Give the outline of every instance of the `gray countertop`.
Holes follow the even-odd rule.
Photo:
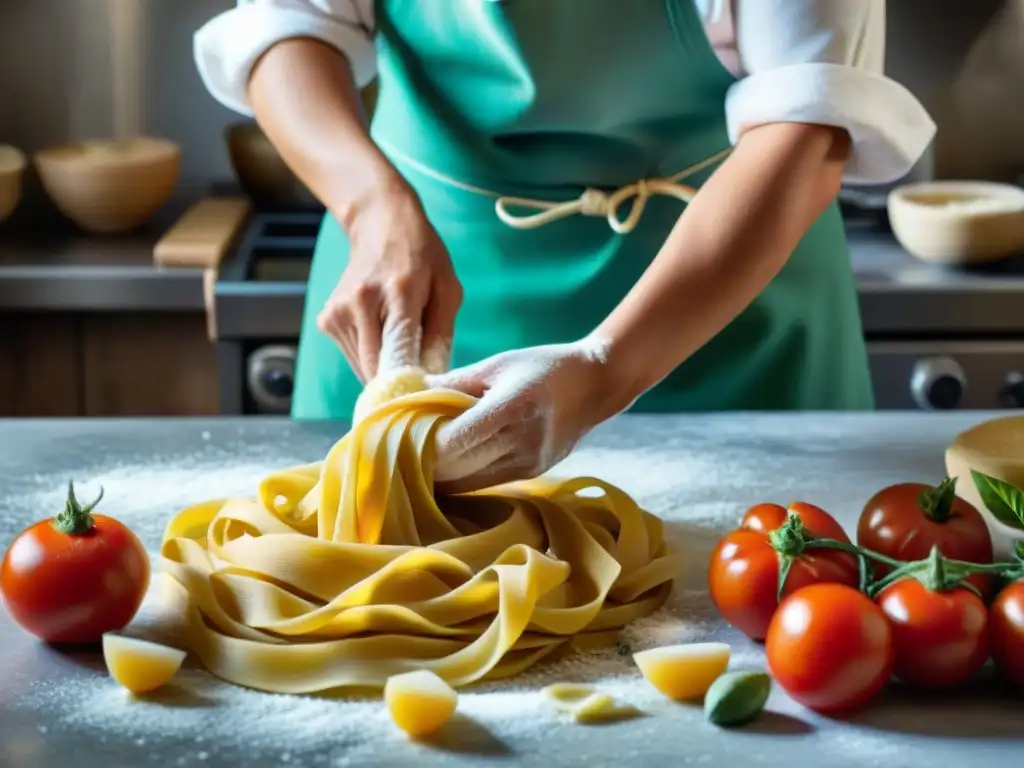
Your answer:
[[[60,653],[42,646],[0,617],[0,765],[21,768],[75,764],[82,765],[399,766],[414,760],[437,766],[522,765],[641,765],[874,766],[1006,766],[1023,745],[1021,696],[998,691],[988,677],[956,695],[914,695],[894,689],[875,706],[845,722],[810,715],[775,690],[767,714],[751,727],[727,733],[704,724],[698,710],[663,701],[636,677],[627,660],[610,653],[575,657],[506,682],[464,692],[459,701],[462,714],[432,746],[415,745],[394,734],[378,702],[270,696],[222,684],[196,668],[183,672],[176,684],[147,700],[131,700],[108,679],[95,652]],[[831,509],[849,530],[868,495],[894,481],[941,478],[944,447],[957,432],[988,415],[946,414],[729,415],[619,418],[596,430],[563,466],[565,472],[593,474],[618,484],[666,520],[669,538],[691,556],[666,609],[628,629],[624,639],[636,648],[715,637],[732,643],[737,666],[761,666],[761,650],[718,621],[705,592],[704,571],[713,541],[754,501],[805,499]],[[152,553],[158,547],[163,526],[178,507],[207,498],[253,492],[260,477],[277,468],[321,458],[341,429],[333,425],[306,426],[277,419],[154,421],[0,421],[0,549],[24,526],[57,510],[68,477],[79,479],[84,497],[102,483],[108,492],[102,510],[134,527]],[[646,717],[602,728],[559,723],[540,703],[536,687],[555,678],[594,681],[645,711]]]

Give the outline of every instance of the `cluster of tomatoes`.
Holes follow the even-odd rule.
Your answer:
[[[1008,680],[1024,687],[1024,560],[995,564],[988,527],[976,508],[956,495],[951,479],[935,488],[911,482],[884,488],[867,503],[858,521],[856,546],[833,517],[815,505],[797,502],[786,508],[776,504],[759,504],[747,511],[738,528],[725,536],[714,550],[709,569],[710,595],[722,617],[753,639],[764,640],[768,667],[779,685],[800,704],[825,714],[848,711],[868,703],[894,676],[912,687],[951,688],[967,682],[992,657]]]

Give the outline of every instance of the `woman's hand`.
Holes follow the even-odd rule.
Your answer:
[[[634,398],[619,383],[603,343],[589,339],[577,343],[542,346],[503,353],[473,365],[438,376],[427,377],[431,388],[454,389],[477,397],[481,400],[464,414],[441,426],[436,433],[435,479],[442,493],[460,493],[539,475],[564,458],[591,428],[628,407]]]
[[[352,218],[347,229],[350,242],[350,260],[318,318],[318,327],[337,343],[360,380],[365,383],[377,375],[378,369],[389,370],[405,366],[421,367],[434,374],[447,370],[455,319],[462,300],[462,290],[446,250],[411,189],[401,184],[397,190],[379,194]]]

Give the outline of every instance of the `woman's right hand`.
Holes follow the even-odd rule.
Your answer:
[[[421,367],[431,373],[442,373],[448,368],[455,318],[462,301],[462,288],[455,274],[447,249],[426,217],[417,196],[404,184],[396,190],[375,196],[351,221],[347,232],[350,242],[350,260],[318,318],[318,327],[337,343],[359,379],[365,384],[379,372],[403,366]]]

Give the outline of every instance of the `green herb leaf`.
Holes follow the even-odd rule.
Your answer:
[[[1012,485],[1003,481],[972,470],[972,477],[984,505],[993,516],[1002,523],[1013,528],[1024,530],[1024,492]]]
[[[1017,558],[1024,561],[1024,540],[1018,540],[1015,545],[1015,553]]]

